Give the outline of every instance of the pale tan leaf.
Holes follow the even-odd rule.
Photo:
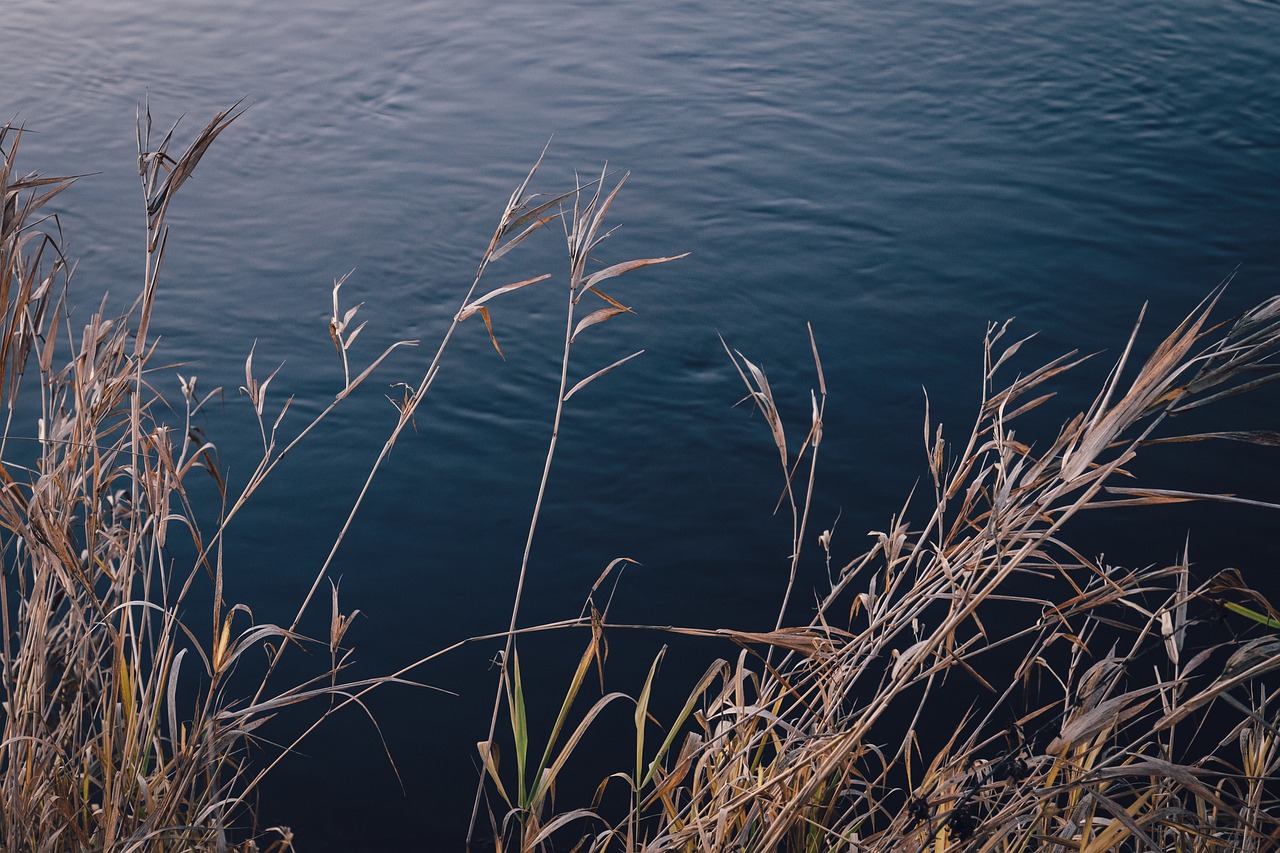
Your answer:
[[[993,375],[1007,360],[1015,355],[1024,343],[1036,336],[1033,334],[1021,339],[1008,347],[1004,351],[995,362],[990,369],[989,375]],[[1003,333],[1004,329],[1003,327],[1000,332]]]
[[[403,346],[418,346],[418,341],[406,340],[408,341],[398,341],[389,347],[362,372],[335,396],[335,402],[340,401],[346,397],[357,387],[396,349]]]
[[[618,276],[635,269],[645,266],[659,264],[687,257],[689,253],[687,252],[676,256],[639,259],[615,264],[598,271],[587,277],[584,284],[584,288],[590,288],[602,281]]]
[[[1104,700],[1094,707],[1075,716],[1064,725],[1060,733],[1049,745],[1045,751],[1050,755],[1062,755],[1071,747],[1087,742],[1103,731],[1113,728],[1138,713],[1154,700],[1154,696],[1138,702],[1136,691]]]
[[[814,334],[811,322],[807,326],[817,374],[819,382],[819,392],[825,398],[827,394],[827,388],[824,373],[818,351]]]
[[[1127,501],[1104,502],[1104,505],[1110,506],[1124,503],[1133,505],[1171,503],[1193,501],[1207,501],[1237,504],[1274,509],[1280,509],[1280,504],[1223,494],[1203,493],[1175,490],[1117,487],[1105,487],[1108,493],[1132,496]]]
[[[509,807],[513,805],[503,785],[498,770],[499,754],[499,745],[494,741],[481,741],[476,744],[483,767],[494,783],[499,794]]]
[[[576,820],[599,820],[599,815],[587,809],[580,808],[559,815],[547,824],[528,844],[528,849],[537,849],[558,829]]]
[[[769,426],[775,442],[780,454],[784,468],[788,466],[788,453],[783,425],[766,376],[763,370],[758,367],[739,352],[738,354],[742,359],[755,381],[757,390],[752,392],[752,396],[756,401]]]
[[[646,350],[641,350],[621,359],[581,380],[567,393],[563,399],[566,403],[573,395],[596,379],[613,370],[623,364],[641,355]]]
[[[580,320],[573,331],[570,340],[572,344],[581,331],[589,327],[605,321],[619,314],[626,313],[633,313],[630,308],[620,307],[610,307],[595,311]]]
[[[481,306],[490,300],[498,296],[550,278],[550,274],[543,275],[510,284],[497,288],[470,302],[459,311],[455,319],[461,322],[479,311]]]
[[[367,320],[355,328],[346,339],[343,348],[344,350],[349,349],[365,327],[367,326]]]
[[[536,220],[515,237],[495,250],[490,257],[489,261],[496,261],[514,248],[526,238],[549,222],[559,217],[559,212]]]
[[[1280,446],[1280,432],[1263,430],[1253,431],[1225,431],[1171,436],[1148,439],[1143,443],[1150,445],[1165,443],[1174,443],[1191,442],[1205,440],[1226,440],[1271,446]]]
[[[930,636],[918,641],[900,652],[895,650],[894,655],[896,659],[892,671],[892,677],[896,682],[908,668],[915,668],[919,662],[916,657],[934,641]]]
[[[599,715],[609,705],[616,700],[630,698],[619,692],[611,692],[598,699],[584,715],[559,752],[538,782],[535,790],[530,793],[531,803],[537,803],[549,793],[565,764]]]
[[[344,328],[349,325],[351,321],[363,305],[365,303],[361,302],[353,306],[345,312],[340,325]]]

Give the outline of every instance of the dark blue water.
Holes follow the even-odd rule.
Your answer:
[[[812,373],[805,322],[812,322],[832,392],[813,520],[817,532],[836,523],[836,559],[862,551],[864,531],[884,526],[922,472],[923,385],[939,418],[960,432],[976,406],[985,324],[1017,315],[1017,329],[1041,332],[1028,357],[1118,348],[1145,300],[1151,330],[1168,328],[1218,282],[1237,271],[1224,306],[1241,311],[1280,286],[1280,3],[1195,1],[1054,4],[1033,2],[573,3],[285,2],[85,0],[7,0],[1,110],[34,132],[23,141],[25,169],[91,174],[60,200],[82,308],[133,291],[141,277],[143,211],[136,177],[133,114],[146,95],[159,125],[187,112],[187,135],[241,96],[252,106],[211,150],[173,208],[171,246],[157,317],[164,357],[228,393],[204,422],[236,484],[252,470],[257,432],[236,392],[251,345],[260,369],[284,364],[271,390],[296,396],[286,429],[321,409],[342,383],[326,327],[332,279],[354,269],[343,295],[370,321],[352,355],[362,364],[393,340],[417,338],[299,452],[230,531],[230,596],[253,603],[258,619],[290,619],[393,421],[390,383],[416,382],[463,295],[504,200],[550,138],[538,189],[557,192],[608,164],[633,173],[615,210],[624,227],[604,247],[606,260],[693,252],[680,263],[629,274],[615,290],[638,314],[609,322],[575,351],[577,377],[641,347],[648,352],[571,401],[532,559],[527,623],[576,615],[589,585],[612,557],[634,557],[613,605],[619,618],[674,624],[770,626],[784,582],[791,524],[770,514],[781,484],[768,429],[748,409],[717,334],[767,369],[797,443],[807,423]],[[413,432],[402,439],[338,557],[345,606],[365,612],[349,636],[368,672],[385,671],[464,637],[504,628],[557,393],[561,296],[551,284],[514,294],[493,309],[504,362],[474,319],[464,326]],[[292,825],[308,851],[458,837],[474,785],[470,745],[483,737],[492,687],[491,644],[452,655],[418,676],[462,695],[390,692],[373,704],[404,782],[397,783],[371,726],[354,713],[306,745],[263,792],[262,820]],[[1214,484],[1256,497],[1275,491],[1274,457],[1220,451],[1158,457],[1150,485]],[[1191,534],[1205,572],[1228,565],[1271,571],[1275,545],[1256,531],[1268,517],[1231,515]],[[1197,516],[1164,512],[1098,535],[1097,549],[1142,564],[1173,558]],[[550,228],[546,240],[494,267],[492,285],[565,268]],[[657,641],[615,658],[620,688],[633,690]],[[1237,407],[1235,426],[1275,426],[1276,404],[1262,400]],[[1062,413],[1086,403],[1103,363],[1066,384]],[[821,573],[811,540],[807,578]]]

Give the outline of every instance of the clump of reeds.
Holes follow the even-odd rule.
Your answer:
[[[1280,844],[1280,692],[1274,680],[1280,657],[1277,614],[1233,572],[1192,585],[1188,562],[1134,569],[1100,563],[1071,547],[1069,522],[1078,514],[1178,501],[1238,498],[1126,486],[1132,461],[1150,444],[1227,438],[1273,445],[1275,433],[1234,431],[1165,435],[1172,416],[1234,396],[1280,377],[1280,298],[1274,298],[1228,323],[1210,324],[1215,292],[1133,369],[1136,330],[1095,400],[1046,440],[1016,434],[1018,420],[1050,399],[1053,380],[1084,360],[1072,352],[1003,384],[1000,373],[1024,341],[1005,346],[1007,324],[988,331],[979,415],[968,435],[953,443],[924,421],[932,506],[913,524],[910,504],[873,536],[869,551],[833,570],[811,620],[794,626],[784,622],[808,519],[827,385],[814,345],[818,383],[806,436],[794,458],[765,372],[737,352],[729,352],[777,444],[794,523],[790,575],[775,631],[645,629],[722,638],[742,647],[737,657],[712,664],[673,719],[656,721],[650,708],[659,660],[634,696],[608,693],[575,715],[589,671],[603,660],[605,634],[622,629],[596,610],[571,625],[591,628],[591,637],[547,736],[529,731],[518,663],[506,693],[515,758],[502,768],[492,732],[479,751],[488,777],[492,832],[500,848],[672,851],[1051,850],[1271,850]],[[571,754],[608,704],[634,705],[635,764],[602,774],[595,801],[557,810],[553,792]],[[1216,618],[1222,607],[1248,618],[1258,633],[1224,636]],[[619,813],[606,792],[622,787],[631,806]],[[816,537],[832,566],[832,532]],[[795,475],[808,455],[808,484],[801,490]]]
[[[218,389],[197,395],[197,380],[156,365],[151,320],[167,238],[166,217],[176,194],[219,135],[241,115],[238,105],[217,114],[178,158],[169,154],[174,128],[154,139],[149,108],[138,116],[138,162],[143,194],[145,262],[139,295],[123,316],[107,316],[106,302],[76,330],[66,297],[72,272],[56,216],[45,215],[48,203],[74,181],[15,172],[21,129],[0,127],[0,306],[0,393],[7,415],[0,447],[0,600],[4,634],[0,644],[0,850],[208,850],[257,849],[257,840],[234,828],[252,822],[249,798],[277,762],[330,715],[406,673],[343,683],[351,651],[343,645],[353,615],[340,609],[336,586],[321,596],[329,568],[377,473],[428,393],[457,325],[477,312],[489,323],[487,302],[497,295],[545,279],[541,275],[472,299],[488,267],[554,218],[567,193],[547,199],[527,192],[533,170],[506,203],[469,291],[419,382],[405,386],[389,436],[369,467],[367,481],[289,625],[259,623],[248,607],[228,601],[229,574],[223,558],[227,527],[284,458],[406,340],[392,344],[363,368],[352,367],[352,345],[365,327],[338,301],[345,278],[334,282],[328,330],[342,365],[332,401],[311,421],[296,425],[287,417],[291,401],[267,396],[277,372],[262,377],[249,352],[241,392],[256,416],[263,452],[243,484],[228,483],[218,468],[217,450],[194,420]],[[318,708],[311,723],[287,745],[251,754],[257,729],[284,708],[310,701]],[[279,663],[289,649],[308,643],[329,648],[313,677],[281,684]],[[330,605],[329,636],[311,640],[297,632],[312,605]],[[193,476],[210,475],[219,496],[212,514],[190,492]],[[266,829],[270,850],[293,847],[288,827]]]
[[[297,685],[237,704],[225,685],[247,651],[294,638],[290,631],[275,625],[255,625],[246,607],[228,605],[223,596],[222,525],[254,487],[252,482],[205,535],[187,493],[193,472],[208,472],[223,489],[215,464],[216,452],[191,421],[202,405],[194,381],[151,365],[155,347],[149,328],[168,231],[164,220],[175,195],[215,138],[239,115],[233,110],[218,114],[179,158],[167,153],[173,130],[153,144],[150,113],[139,117],[139,169],[144,195],[145,266],[140,294],[124,316],[108,316],[103,305],[76,329],[66,302],[71,271],[55,216],[43,216],[47,203],[73,182],[14,171],[21,130],[0,128],[0,185],[5,207],[0,242],[0,302],[4,309],[0,362],[7,419],[0,451],[0,518],[5,566],[0,582],[4,635],[0,650],[3,738],[0,742],[0,846],[7,850],[126,850],[227,848],[227,827],[254,783],[244,759],[252,731],[280,708],[333,688],[326,683]],[[179,614],[208,606],[212,630],[190,628]],[[175,537],[187,537],[196,559],[181,565],[168,546]],[[266,383],[254,381],[249,363],[247,385],[260,417]],[[160,390],[167,381],[182,388],[176,415]],[[275,847],[289,846],[288,832],[281,827]]]
[[[341,611],[336,587],[320,595],[334,559],[380,469],[431,389],[458,324],[479,314],[500,354],[489,310],[500,296],[550,278],[542,274],[476,294],[490,266],[562,214],[561,206],[573,197],[573,258],[565,355],[580,332],[627,310],[597,285],[660,257],[588,271],[589,256],[606,235],[599,228],[622,183],[602,197],[604,178],[551,197],[528,191],[541,157],[504,205],[470,286],[419,381],[405,384],[388,437],[370,463],[364,485],[289,625],[257,623],[248,607],[228,602],[224,547],[227,527],[286,456],[397,349],[417,342],[397,341],[362,368],[352,368],[352,346],[366,327],[339,300],[346,277],[334,281],[328,331],[341,362],[341,380],[330,403],[313,420],[290,428],[290,402],[267,396],[278,370],[262,377],[248,353],[241,393],[255,414],[263,452],[243,484],[227,483],[219,469],[217,451],[194,420],[218,388],[198,396],[196,379],[153,364],[157,344],[149,329],[167,240],[169,206],[210,146],[242,114],[238,104],[216,115],[178,158],[169,153],[176,126],[154,139],[150,109],[138,113],[138,163],[143,195],[145,262],[139,295],[123,316],[107,316],[105,300],[77,333],[66,298],[72,272],[56,216],[40,215],[75,180],[15,172],[21,129],[0,126],[0,306],[0,395],[8,415],[0,442],[0,544],[6,561],[0,582],[4,638],[0,645],[0,797],[0,850],[227,850],[238,826],[252,821],[249,797],[276,764],[330,715],[404,676],[446,648],[385,677],[341,682],[352,652],[343,645],[354,614]],[[271,759],[251,755],[256,730],[285,707],[322,699],[312,722]],[[329,649],[317,673],[301,683],[279,684],[279,662],[290,648],[312,643]],[[329,636],[314,640],[298,634],[305,615],[318,602],[330,604]],[[212,520],[188,491],[196,473],[210,475],[220,498]],[[589,292],[608,304],[574,322],[574,306]],[[628,357],[561,389],[561,403]],[[292,848],[289,828],[274,827],[270,850]],[[20,385],[30,372],[36,398],[19,398]],[[180,391],[180,401],[165,397],[166,382]],[[208,607],[206,620],[181,616]],[[175,536],[189,540],[186,548],[173,548]],[[249,836],[238,847],[257,849]]]
[[[732,641],[741,651],[708,667],[674,716],[659,726],[651,708],[661,653],[634,697],[611,692],[578,709],[590,669],[603,664],[606,632],[621,630],[591,598],[582,617],[549,626],[520,627],[520,604],[543,495],[537,497],[519,570],[489,732],[479,746],[481,792],[494,842],[503,849],[680,850],[1262,850],[1276,848],[1280,723],[1274,674],[1280,667],[1280,618],[1233,574],[1192,586],[1188,561],[1136,570],[1102,564],[1071,548],[1069,522],[1077,513],[1216,496],[1121,486],[1132,459],[1153,442],[1225,438],[1274,442],[1274,434],[1162,435],[1172,416],[1249,390],[1279,376],[1280,300],[1270,300],[1228,324],[1210,325],[1215,293],[1132,371],[1132,338],[1097,398],[1050,439],[1033,443],[1012,428],[1049,398],[1053,379],[1082,361],[1072,353],[1003,384],[998,375],[1022,342],[1001,349],[1007,327],[989,330],[979,418],[959,444],[924,423],[932,505],[913,524],[906,506],[861,556],[838,565],[831,530],[817,537],[831,569],[830,585],[804,624],[786,624],[808,528],[828,388],[813,344],[818,383],[803,441],[791,446],[764,370],[733,350],[729,354],[776,441],[793,527],[787,583],[774,630],[644,628]],[[315,419],[289,430],[289,400],[272,402],[249,354],[241,390],[256,414],[263,452],[247,481],[235,487],[218,474],[216,451],[193,422],[204,401],[192,379],[155,366],[150,326],[172,200],[208,148],[239,112],[218,113],[179,158],[168,153],[173,130],[153,142],[149,112],[138,119],[146,259],[140,295],[123,317],[98,311],[74,331],[65,297],[71,273],[55,218],[40,215],[71,180],[15,172],[19,131],[0,127],[0,392],[7,414],[0,450],[1,619],[0,848],[29,850],[228,849],[248,798],[277,761],[251,762],[255,730],[284,707],[320,698],[316,723],[448,649],[384,678],[342,683],[350,616],[322,589],[332,562],[381,466],[425,399],[458,324],[478,314],[498,347],[490,310],[501,295],[548,279],[538,275],[476,295],[490,264],[560,218],[570,257],[560,384],[542,482],[545,487],[566,403],[635,353],[571,382],[573,345],[581,333],[631,310],[600,286],[619,275],[673,258],[648,258],[592,268],[620,182],[604,193],[607,176],[556,197],[528,193],[533,171],[509,198],[467,293],[420,380],[407,389],[362,490],[289,626],[257,623],[246,606],[229,604],[222,546],[228,525],[284,457],[385,360],[395,343],[361,369],[351,367],[357,309],[341,309],[336,281],[329,328],[343,371],[332,402]],[[516,637],[526,632],[589,627],[590,637],[546,736],[529,731]],[[577,748],[609,706],[634,706],[634,764],[603,775],[595,801],[558,809],[553,795]],[[330,652],[313,679],[280,685],[277,665],[289,648],[311,641]],[[1256,623],[1261,635],[1222,638],[1207,621],[1217,604]],[[196,473],[212,475],[222,508],[205,522],[187,488]],[[297,630],[317,598],[331,604],[329,637],[308,641]],[[253,656],[260,661],[247,694],[228,682]],[[292,834],[280,826],[271,847],[290,848]],[[181,401],[169,408],[164,381],[179,388]],[[580,316],[582,298],[604,303]],[[511,731],[498,734],[504,706]]]

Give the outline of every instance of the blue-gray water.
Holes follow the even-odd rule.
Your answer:
[[[389,360],[377,381],[313,438],[231,531],[229,595],[252,602],[258,619],[288,619],[322,558],[395,414],[382,396],[392,381],[415,382],[465,290],[503,201],[550,138],[537,188],[554,192],[603,167],[631,170],[605,259],[693,252],[681,262],[627,275],[615,290],[638,313],[603,325],[575,355],[578,376],[643,346],[648,352],[572,400],[533,557],[526,621],[575,616],[591,582],[616,555],[643,562],[624,576],[614,606],[618,618],[682,624],[771,625],[789,554],[789,521],[769,515],[781,485],[768,430],[748,409],[717,334],[767,369],[798,442],[814,384],[805,322],[812,321],[831,391],[814,515],[816,531],[836,523],[836,558],[862,551],[865,531],[885,525],[922,471],[923,385],[935,414],[958,431],[975,408],[985,323],[1017,315],[1019,330],[1042,332],[1029,356],[1118,348],[1145,300],[1151,329],[1166,328],[1237,268],[1225,309],[1241,310],[1280,286],[1280,4],[1259,0],[1132,2],[654,2],[626,4],[196,0],[6,0],[1,116],[26,124],[22,166],[48,173],[92,173],[59,200],[82,308],[137,286],[144,221],[136,175],[133,112],[147,94],[158,125],[188,112],[182,143],[217,110],[246,95],[251,108],[216,144],[178,198],[158,315],[163,357],[228,393],[205,423],[236,483],[252,468],[256,433],[236,392],[251,345],[260,371],[285,363],[271,391],[297,395],[286,429],[322,407],[341,383],[326,327],[331,280],[354,268],[343,297],[366,303],[357,363],[398,338],[424,341]],[[503,628],[542,463],[558,377],[560,292],[541,284],[494,305],[504,363],[475,319],[464,325],[416,427],[397,447],[337,561],[345,605],[365,612],[349,636],[368,672],[380,672],[463,637]],[[404,786],[390,773],[374,730],[354,713],[305,746],[263,792],[262,821],[293,825],[306,851],[452,839],[464,828],[474,781],[470,745],[483,737],[493,680],[490,646],[456,654],[419,675],[462,696],[399,690],[374,703]],[[1256,497],[1275,492],[1273,457],[1213,451],[1151,471],[1152,485],[1179,487],[1191,477]],[[1195,515],[1153,512],[1097,538],[1117,562],[1172,559]],[[1274,542],[1220,520],[1190,536],[1198,567],[1274,571]],[[564,268],[549,229],[545,242],[494,267],[492,285]],[[1240,426],[1275,426],[1275,402],[1239,406]],[[1077,406],[1105,371],[1101,362],[1064,390]],[[646,664],[618,658],[620,688]],[[809,578],[820,572],[818,549],[809,541]]]

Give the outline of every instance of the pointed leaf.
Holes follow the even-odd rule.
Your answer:
[[[576,820],[599,820],[599,815],[587,809],[580,808],[559,815],[551,821],[529,842],[526,849],[536,850],[560,828]]]
[[[564,400],[566,402],[577,392],[598,378],[627,362],[642,354],[646,350],[640,350],[627,357],[623,358],[604,368],[592,374],[579,382],[565,395]]]
[[[590,221],[582,244],[588,253],[607,237],[608,233],[599,238],[595,237],[598,232],[622,187],[629,178],[631,172],[625,172],[613,189],[597,206],[594,201],[590,209]],[[598,192],[595,199],[599,198]],[[603,183],[603,174],[601,179]]]
[[[1250,608],[1233,602],[1221,602],[1226,609],[1260,624],[1269,627],[1273,629],[1280,630],[1280,622],[1268,616]]]
[[[551,784],[557,777],[585,734],[603,710],[615,700],[630,698],[619,692],[611,692],[599,698],[587,712],[571,734],[545,774],[545,784],[539,784],[540,797],[545,796]]]
[[[254,352],[256,345],[256,340],[255,340],[247,357],[245,363],[245,378],[246,376],[245,390],[252,395],[253,394],[254,382],[252,375],[252,364]]]
[[[614,298],[595,288],[584,288],[583,293],[590,292],[596,295],[605,301],[614,306],[619,308],[626,309],[626,306],[623,305]],[[574,299],[576,305],[578,300]]]
[[[1280,432],[1272,431],[1258,430],[1256,431],[1226,431],[1170,436],[1148,439],[1146,443],[1151,444],[1189,442],[1215,439],[1237,441],[1261,445],[1280,446]]]
[[[708,687],[716,676],[724,672],[727,666],[725,661],[717,659],[706,671],[690,693],[682,709],[668,727],[668,733],[649,765],[646,775],[640,782],[641,788],[649,784],[653,779],[662,762],[688,718]]]
[[[618,276],[637,268],[650,265],[659,264],[687,257],[689,253],[687,252],[676,256],[640,259],[619,263],[605,268],[589,276],[584,283],[585,288],[590,288],[601,281]]]
[[[769,426],[782,460],[784,468],[788,465],[788,455],[784,429],[766,376],[763,370],[758,367],[739,352],[738,354],[742,359],[755,381],[758,391],[753,391],[752,395],[756,401]]]
[[[499,752],[498,743],[491,741],[483,741],[476,743],[483,767],[495,784],[500,795],[510,808],[514,806],[503,785],[498,772]]]
[[[635,756],[635,783],[638,791],[640,785],[641,775],[644,766],[643,761],[645,731],[653,682],[668,647],[664,645],[655,657],[636,703],[634,718],[636,733]]]
[[[512,649],[512,672],[508,684],[508,700],[514,744],[516,752],[516,768],[518,792],[518,805],[523,808],[527,806],[526,797],[526,766],[528,743],[528,734],[526,712],[518,654]]]
[[[345,312],[342,321],[342,326],[347,326],[355,315],[356,315],[363,305],[365,303],[361,302],[354,305]]]
[[[179,650],[174,656],[167,674],[167,708],[171,742],[177,744],[179,736],[179,727],[177,719],[177,684],[182,662],[187,652],[185,648]]]
[[[592,663],[596,658],[599,640],[593,637],[581,658],[564,697],[560,711],[550,733],[541,759],[535,772],[535,777],[541,780],[544,772],[551,760],[552,754],[570,712]],[[535,791],[534,798],[539,792]]]
[[[278,367],[255,389],[256,395],[255,408],[259,416],[262,415],[265,404],[267,387],[276,376],[284,365]]]
[[[455,319],[461,321],[480,311],[480,306],[492,299],[500,295],[550,278],[550,273],[539,276],[497,288],[470,302],[459,311]]]
[[[816,343],[816,339],[812,327],[812,323],[807,324],[814,360],[816,372],[819,380],[819,388],[820,394],[825,398],[827,394],[827,387],[825,382],[825,378]]]
[[[499,259],[540,228],[559,217],[559,212],[536,220],[516,236],[495,250],[490,257],[490,261],[495,261]]]
[[[505,360],[504,356],[493,332],[490,313],[487,308],[482,306],[477,309],[485,325],[495,349],[501,357]]]
[[[406,341],[399,341],[390,346],[349,384],[342,389],[335,397],[335,402],[341,401],[373,373],[392,352],[402,346],[414,347],[418,345],[417,341],[410,340]]]
[[[361,332],[367,325],[367,320],[355,328],[346,339],[344,349],[349,349]]]
[[[572,344],[581,331],[591,326],[605,321],[619,314],[626,313],[633,313],[630,308],[620,307],[610,307],[595,311],[583,318],[576,326],[570,338]]]

